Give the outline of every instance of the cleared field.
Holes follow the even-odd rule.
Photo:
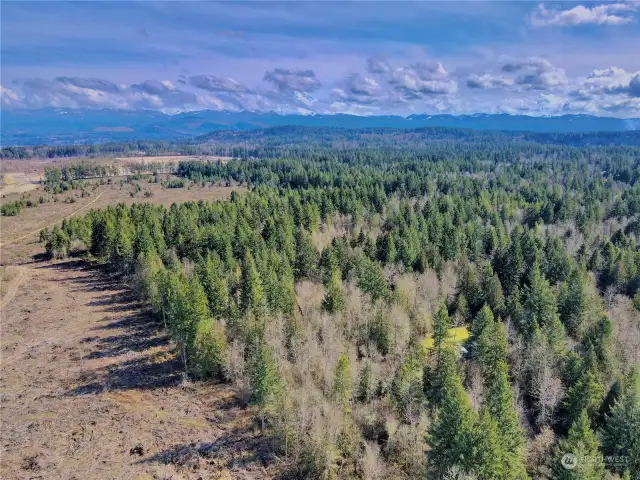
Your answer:
[[[137,164],[160,163],[175,163],[183,161],[221,161],[225,162],[231,159],[231,157],[213,156],[201,156],[194,155],[190,156],[143,156],[121,157],[117,157],[112,160],[121,163]]]
[[[111,278],[94,265],[83,261],[67,260],[59,263],[42,262],[21,266],[25,280],[2,309],[3,323],[0,387],[2,391],[0,435],[3,440],[0,470],[6,479],[168,479],[251,479],[274,478],[276,463],[267,455],[269,438],[262,435],[253,420],[255,412],[238,400],[230,386],[188,381],[183,378],[181,365],[159,324],[142,311],[132,295],[119,280]]]
[[[38,174],[32,174],[21,172],[7,172],[2,175],[2,180],[0,183],[0,196],[16,193],[23,193],[37,189],[42,176]]]

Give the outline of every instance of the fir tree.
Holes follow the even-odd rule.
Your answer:
[[[566,438],[560,440],[555,452],[553,463],[553,469],[554,479],[563,480],[604,480],[605,471],[597,437],[591,429],[588,415],[586,411],[582,411],[577,417],[570,429]]]
[[[571,420],[575,421],[584,411],[589,419],[594,419],[599,410],[605,395],[604,388],[600,382],[593,366],[584,366],[586,367],[575,384],[570,387],[567,391],[567,397],[566,404]]]
[[[281,378],[279,374],[276,357],[271,347],[264,343],[256,347],[255,351],[251,355],[249,359],[248,366],[249,382],[251,394],[251,402],[260,407],[260,416],[263,430],[264,428],[268,414],[272,412],[280,397],[283,392],[283,387]]]
[[[524,433],[520,425],[515,406],[515,400],[509,383],[507,359],[507,342],[505,330],[500,320],[494,321],[489,308],[485,306],[486,323],[479,341],[478,361],[482,369],[485,388],[485,394],[484,407],[497,424],[499,449],[501,453],[501,471],[504,475],[494,477],[509,479],[526,478],[524,462]]]
[[[206,258],[204,264],[201,265],[199,276],[207,297],[209,309],[215,319],[223,319],[228,316],[229,300],[229,294],[227,282],[223,272],[222,263],[218,255],[215,251],[213,254],[209,253]]]
[[[334,399],[343,409],[348,410],[349,404],[351,398],[352,386],[351,369],[348,357],[343,352],[339,358],[335,370],[332,391]]]
[[[341,279],[339,271],[340,270],[334,269],[331,273],[329,280],[327,283],[325,295],[322,302],[322,308],[329,313],[336,313],[342,311],[345,305],[345,299],[342,290]]]
[[[254,315],[257,320],[262,320],[266,312],[266,302],[261,278],[256,268],[254,259],[250,252],[246,250],[242,264],[241,286],[240,299],[240,307],[243,313],[250,313]]]
[[[448,313],[447,307],[443,299],[434,318],[434,334],[433,332],[434,347],[437,355],[438,355],[444,342],[448,338],[451,327],[451,322]]]
[[[210,318],[205,318],[200,320],[196,326],[194,341],[194,362],[196,369],[202,377],[219,377],[222,371],[223,361],[227,346],[226,337],[224,329],[220,323]]]
[[[431,472],[438,478],[452,466],[458,465],[466,471],[472,471],[474,466],[474,446],[476,435],[476,419],[472,409],[470,401],[463,388],[459,375],[454,371],[448,370],[443,376],[441,389],[442,395],[434,420],[430,426],[426,441],[430,447],[428,454]],[[450,357],[445,354],[443,358]]]
[[[373,399],[375,391],[375,383],[370,361],[366,361],[365,364],[360,373],[358,383],[358,401],[365,403],[369,403]]]
[[[634,370],[629,381],[620,397],[613,406],[610,412],[606,417],[602,433],[602,444],[605,455],[622,458],[622,462],[613,464],[613,468],[620,473],[627,471],[634,480],[640,479],[640,375]]]
[[[522,332],[527,335],[531,335],[536,328],[540,328],[546,325],[553,325],[557,318],[557,307],[556,300],[548,282],[544,277],[540,270],[539,264],[536,261],[531,268],[529,275],[529,284],[525,291],[524,311],[521,326]]]

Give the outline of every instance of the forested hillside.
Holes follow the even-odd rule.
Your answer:
[[[257,427],[272,438],[273,459],[290,478],[594,479],[615,478],[640,479],[640,173],[640,149],[627,146],[558,146],[553,143],[574,144],[575,136],[564,136],[562,142],[541,142],[539,137],[446,130],[407,133],[376,131],[353,133],[327,130],[289,140],[286,132],[233,142],[219,143],[220,133],[202,140],[199,148],[244,158],[223,163],[180,163],[178,174],[194,182],[234,182],[251,187],[246,194],[233,194],[229,202],[173,204],[170,208],[145,204],[119,205],[65,220],[62,227],[40,233],[50,257],[60,258],[81,241],[93,256],[134,285],[142,299],[171,336],[186,371],[193,379],[233,383],[239,396],[255,407]]]
[[[189,140],[210,132],[223,131],[246,131],[285,126],[315,127],[352,129],[379,128],[413,129],[427,127],[448,127],[481,130],[530,131],[535,132],[616,132],[621,133],[640,129],[640,118],[620,118],[586,115],[535,116],[510,114],[438,115],[414,114],[408,116],[384,115],[316,114],[312,115],[294,114],[284,114],[273,112],[197,110],[170,114],[147,109],[142,110],[98,108],[51,108],[35,109],[5,108],[3,112],[3,127],[0,138],[2,144],[11,146],[80,144],[87,145],[114,142],[134,142],[141,139],[147,140],[170,141]]]
[[[439,127],[428,127],[413,129],[373,128],[360,128],[356,129],[296,126],[287,125],[246,131],[230,130],[217,131],[186,140],[139,140],[88,145],[30,146],[11,146],[0,149],[0,159],[92,157],[146,155],[150,156],[163,154],[180,155],[218,155],[240,157],[274,157],[327,154],[354,149],[405,151],[430,155],[436,147],[450,151],[462,144],[480,146],[482,151],[511,147],[544,149],[544,146],[590,147],[599,146],[640,146],[640,129],[616,132],[600,131],[574,133],[566,132],[547,133],[541,132],[494,131],[479,131],[470,129]]]

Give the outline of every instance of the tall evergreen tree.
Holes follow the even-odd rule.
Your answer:
[[[635,369],[631,374],[630,380],[621,395],[612,408],[606,418],[602,433],[602,444],[605,455],[619,458],[620,462],[612,464],[612,468],[620,473],[628,472],[633,480],[640,479],[640,376]]]
[[[339,358],[335,370],[332,390],[335,401],[344,409],[348,410],[352,391],[352,382],[350,362],[347,356],[343,352]]]
[[[430,448],[428,454],[430,469],[438,479],[452,466],[458,465],[465,471],[472,471],[474,466],[474,447],[476,431],[476,419],[472,409],[470,401],[464,390],[459,376],[456,371],[449,370],[444,375],[441,388],[442,394],[434,420],[430,426],[426,440]],[[451,358],[446,353],[443,358]]]
[[[250,251],[246,251],[243,258],[242,269],[240,299],[240,307],[243,313],[251,313],[258,319],[262,320],[266,312],[266,301],[261,278],[257,270],[254,259]]]
[[[342,285],[339,270],[333,269],[326,285],[326,291],[322,303],[322,308],[329,313],[336,313],[341,311],[344,309],[345,303],[344,293],[342,291]]]
[[[598,439],[590,426],[589,416],[586,411],[582,411],[577,417],[570,429],[566,438],[560,440],[555,452],[553,463],[553,469],[554,479],[563,480],[603,480],[605,476],[605,470],[600,451]]]
[[[229,305],[229,292],[227,282],[224,275],[222,263],[218,255],[215,251],[213,254],[209,253],[199,270],[199,276],[207,297],[209,308],[215,319],[222,319],[227,318]]]
[[[267,417],[273,410],[283,392],[283,384],[278,369],[276,356],[272,348],[264,342],[256,347],[254,352],[250,355],[248,365],[249,382],[251,393],[251,401],[260,408],[260,415],[263,429],[264,429]]]
[[[368,360],[365,364],[360,372],[358,383],[358,400],[364,403],[369,403],[373,399],[374,395],[375,384],[371,364]]]

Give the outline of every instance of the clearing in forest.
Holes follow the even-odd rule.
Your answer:
[[[0,386],[2,397],[0,405],[2,449],[0,469],[4,479],[49,478],[63,479],[222,478],[272,478],[273,463],[269,457],[268,438],[263,437],[253,421],[254,413],[237,400],[230,386],[187,381],[165,335],[155,320],[141,310],[132,293],[94,264],[81,260],[33,263],[3,270],[1,371]]]

